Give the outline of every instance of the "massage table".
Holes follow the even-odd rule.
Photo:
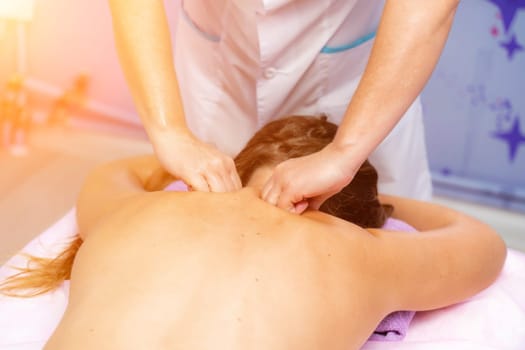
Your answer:
[[[402,341],[368,341],[361,350],[525,350],[525,254],[509,249],[506,262],[501,274],[495,283],[487,289],[465,301],[442,309],[416,313]],[[33,350],[42,348],[62,317],[67,304],[69,291],[69,281],[65,281],[57,290],[32,298],[17,298],[0,295],[0,350]],[[22,252],[41,257],[54,257],[77,232],[75,211],[73,208],[61,219],[35,238],[23,248]],[[0,281],[17,272],[10,266],[25,266],[28,260],[22,255],[18,254],[11,258],[0,270]]]

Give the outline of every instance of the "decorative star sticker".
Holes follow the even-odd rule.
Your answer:
[[[517,42],[515,34],[513,34],[509,42],[500,42],[500,46],[506,49],[507,51],[509,61],[513,58],[514,54],[518,51],[523,51],[524,47]]]
[[[513,21],[518,10],[525,9],[525,0],[487,0],[499,8],[502,18],[506,34],[507,33]]]
[[[494,137],[502,140],[508,143],[509,149],[509,161],[513,162],[517,153],[518,148],[522,142],[525,144],[525,135],[521,133],[520,124],[520,120],[517,116],[512,127],[509,131],[503,132],[495,132],[491,135]]]

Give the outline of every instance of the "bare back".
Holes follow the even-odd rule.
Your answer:
[[[354,225],[318,212],[310,212],[300,216],[289,214],[260,200],[254,190],[247,188],[234,193],[148,193],[134,199],[104,219],[92,230],[79,251],[72,272],[70,302],[62,321],[45,349],[233,349],[356,349],[365,341],[383,317],[391,311],[381,301],[380,295],[387,287],[373,277],[373,266],[380,264],[380,248],[375,237]]]

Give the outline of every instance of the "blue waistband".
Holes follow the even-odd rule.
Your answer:
[[[374,31],[348,44],[340,46],[333,47],[327,46],[323,47],[320,52],[326,54],[332,54],[342,52],[356,47],[372,39],[376,36],[376,31]]]

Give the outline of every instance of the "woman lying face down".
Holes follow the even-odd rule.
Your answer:
[[[232,193],[170,192],[158,191],[174,180],[161,171],[155,157],[142,157],[115,162],[99,168],[89,176],[79,197],[77,212],[81,238],[75,243],[79,250],[64,253],[65,261],[72,261],[70,300],[63,318],[47,345],[47,349],[337,349],[358,349],[383,318],[394,310],[425,310],[445,306],[463,300],[487,287],[498,275],[505,257],[505,247],[499,236],[487,226],[460,213],[434,205],[395,197],[383,197],[384,201],[394,206],[393,216],[408,222],[423,233],[414,235],[363,227],[380,227],[386,217],[385,207],[378,202],[373,168],[367,164],[347,188],[323,204],[321,209],[358,222],[362,227],[315,210],[294,216],[259,199],[260,186],[270,174],[269,169],[285,159],[314,152],[329,142],[335,133],[335,126],[322,119],[292,117],[268,124],[257,134],[235,160],[242,180],[248,187]],[[3,291],[16,292],[16,283],[23,287],[35,276],[45,279],[46,261],[39,261],[44,265],[21,280],[8,281]]]
[[[310,154],[319,151],[333,139],[338,127],[324,118],[303,117],[295,116],[270,123],[256,133],[235,159],[236,167],[243,185],[261,189],[274,166],[288,159]],[[377,172],[367,160],[361,167],[351,183],[340,192],[323,203],[319,210],[353,223],[364,228],[380,228],[392,211],[392,206],[379,203],[377,188]],[[79,236],[60,254],[54,259],[31,257],[32,264],[39,267],[22,269],[20,273],[6,282],[0,290],[9,295],[24,297],[30,297],[45,293],[56,288],[65,280],[70,279],[70,274],[75,255],[82,242],[82,238]],[[176,179],[159,166],[149,176],[145,177],[144,190],[153,192],[164,189]]]

